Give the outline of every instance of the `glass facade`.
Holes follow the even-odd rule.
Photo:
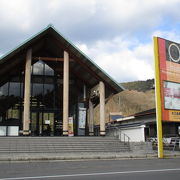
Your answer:
[[[56,135],[55,133],[56,129],[54,121],[55,123],[56,114],[59,114],[59,118],[60,116],[60,110],[61,102],[57,102],[59,98],[55,98],[61,96],[61,94],[56,92],[57,81],[59,77],[55,71],[49,66],[42,61],[37,61],[32,67],[31,88],[31,118],[30,116],[31,122],[31,129],[32,135],[40,135],[45,136]],[[61,119],[56,119],[58,120],[58,122],[63,120]]]
[[[22,112],[23,94],[23,86],[22,79],[23,81],[22,74],[20,73],[8,79],[10,80],[4,84],[0,86],[0,120],[1,118],[0,124],[3,125],[17,125],[21,127],[22,127],[22,120],[21,122],[22,116]]]
[[[62,135],[63,103],[63,79],[62,72],[56,72],[51,66],[54,64],[49,64],[42,61],[36,61],[31,67],[31,86],[30,109],[30,128],[32,136],[58,136]],[[23,123],[24,97],[24,71],[12,75],[14,76],[9,77],[6,83],[0,85],[0,126],[5,125],[5,126],[12,125],[19,126],[19,130],[23,130]],[[70,82],[69,105],[69,115],[74,117],[74,128],[77,129],[77,114],[76,109],[79,99],[82,95],[82,89],[80,84],[76,82],[76,77],[70,75]]]

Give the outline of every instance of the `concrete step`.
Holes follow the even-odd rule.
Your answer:
[[[114,148],[109,148],[111,149],[105,148],[104,149],[98,148],[73,148],[74,149],[70,148],[65,148],[49,149],[40,149],[36,148],[38,149],[1,149],[0,152],[18,152],[22,151],[29,152],[35,151],[40,152],[58,152],[56,151],[61,152],[67,151],[69,152],[80,151],[84,152],[82,151],[103,151],[101,152],[107,151],[111,152],[111,151],[115,152],[114,151],[118,152],[125,151],[129,151],[129,149],[127,148],[123,148],[119,150],[120,149]]]
[[[17,150],[19,151],[15,150],[10,150],[0,151],[0,153],[22,153],[20,152],[27,153],[72,153],[77,152],[81,153],[88,152],[129,152],[129,149],[125,149],[119,150],[121,151],[114,149],[116,150],[98,149],[92,149],[94,150],[89,149],[85,150],[87,149],[80,149],[76,150],[52,150],[54,151],[46,150]]]
[[[67,146],[63,145],[56,146],[50,145],[52,146],[46,145],[40,146],[36,145],[38,146],[17,146],[19,145],[15,146],[4,146],[0,147],[0,149],[9,148],[19,148],[17,149],[26,148],[66,148],[70,147],[73,148],[78,147],[82,147],[86,148],[84,147],[95,148],[97,147],[102,148],[107,147],[107,144],[105,145],[99,145],[95,146],[91,145],[91,146],[87,144],[85,145],[76,145],[72,146],[72,145]],[[109,147],[122,148],[125,146],[123,145],[118,145],[110,144],[112,145],[108,145]]]
[[[129,151],[129,147],[115,138],[111,137],[0,137],[0,153],[14,153],[12,152],[19,153],[53,153],[78,152],[120,152]]]
[[[74,146],[69,146],[71,145],[67,146],[62,146],[64,145],[56,146],[47,146],[49,145],[41,146],[36,145],[38,146],[17,146],[19,145],[15,146],[4,146],[0,147],[0,149],[8,149],[9,147],[9,149],[13,148],[20,149],[24,148],[22,149],[38,148],[82,148],[80,147],[87,148],[105,148],[103,147],[110,148],[123,148],[127,146],[124,146],[120,145],[120,146],[112,144],[111,146],[107,145],[109,146],[104,145],[94,146],[90,146],[88,144],[81,146],[82,145]]]
[[[53,150],[51,151],[58,150],[68,150],[72,151],[77,150],[117,150],[118,152],[118,149],[116,148],[108,148],[104,149],[100,148],[72,148],[74,149],[70,148],[62,148],[48,149],[50,148],[43,149],[39,148],[25,149],[17,149],[11,148],[13,149],[6,148],[8,149],[0,149],[0,151],[22,151],[20,150],[25,151],[34,151],[32,150],[46,151],[46,150],[49,151]],[[127,150],[127,148],[121,148],[121,150]]]
[[[1,146],[0,149],[7,148],[31,148],[35,147],[36,149],[36,147],[41,148],[54,148],[61,147],[59,148],[63,147],[61,148],[68,147],[66,148],[70,147],[74,148],[72,147],[87,147],[91,148],[95,147],[99,147],[103,148],[108,146],[111,147],[122,148],[125,146],[123,145],[107,144],[101,145],[97,145],[95,146],[91,145],[91,146],[87,144],[83,145],[68,145],[70,146],[64,145],[55,146],[51,145],[45,145],[37,146],[39,145],[33,146],[28,146],[30,145],[22,146],[17,146],[19,145],[15,146]]]
[[[15,136],[1,136],[0,139],[3,139],[1,140],[6,139],[74,139],[72,140],[77,139],[114,139],[114,137],[107,136],[103,137],[105,136],[35,136],[37,137],[33,136],[17,136],[19,137]]]

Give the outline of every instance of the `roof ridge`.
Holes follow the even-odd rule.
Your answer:
[[[124,90],[124,87],[117,82],[108,74],[98,65],[92,60],[84,53],[77,47],[67,38],[62,35],[53,25],[54,24],[48,24],[45,28],[40,31],[24,41],[14,48],[8,52],[3,55],[0,59],[0,64],[4,62],[7,59],[12,57],[17,53],[18,53],[24,49],[29,47],[32,43],[34,41],[35,41],[43,35],[42,33],[47,33],[48,29],[51,30],[53,30],[59,37],[60,38],[64,39],[64,41],[82,56],[84,62],[86,62],[90,65],[88,66],[95,66],[101,73],[104,77],[103,78],[100,76],[105,82],[109,82],[112,81],[113,83],[114,89],[116,89],[116,92],[123,90]]]

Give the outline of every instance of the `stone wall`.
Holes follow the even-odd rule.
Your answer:
[[[145,153],[153,153],[154,151],[153,150],[152,143],[150,142],[130,142],[130,147],[131,151],[140,153],[144,154]]]

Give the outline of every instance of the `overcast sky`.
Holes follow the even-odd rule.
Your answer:
[[[41,30],[49,24],[53,24],[55,28],[78,47],[118,82],[125,82],[129,81],[150,79],[154,77],[153,37],[153,36],[157,36],[174,41],[180,42],[180,0],[95,0],[0,0],[0,57],[4,54]]]

